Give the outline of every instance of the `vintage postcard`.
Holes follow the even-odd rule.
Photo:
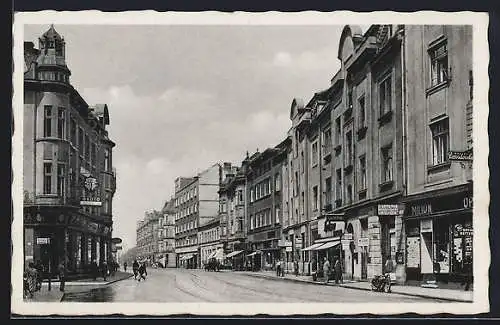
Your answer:
[[[436,313],[471,314],[489,311],[488,270],[490,266],[488,169],[488,14],[465,12],[366,13],[344,12],[251,13],[247,12],[65,12],[46,11],[14,14],[14,86],[13,187],[14,209],[13,224],[12,313],[26,315],[276,315],[391,315],[412,312],[428,315]]]

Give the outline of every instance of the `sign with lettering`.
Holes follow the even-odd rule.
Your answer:
[[[36,239],[36,243],[40,245],[43,245],[50,244],[50,238],[37,237],[39,238]]]
[[[344,233],[342,239],[350,241],[354,240],[353,239],[353,234],[351,233]]]
[[[358,241],[358,246],[365,247],[369,246],[369,238],[359,238]]]
[[[378,215],[390,216],[394,216],[399,215],[399,205],[395,204],[385,204],[381,205],[378,205]]]
[[[472,161],[473,159],[473,152],[472,148],[464,151],[449,151],[448,155],[448,159],[451,161]]]
[[[420,266],[420,238],[418,237],[407,237],[406,249],[407,251],[407,267],[412,268],[419,268]]]
[[[82,190],[82,194],[80,200],[80,205],[89,206],[102,206],[100,191],[100,187],[97,179],[91,175],[85,170],[81,170],[80,179],[80,183]]]
[[[457,194],[441,197],[432,198],[424,201],[419,201],[406,204],[406,215],[412,217],[418,217],[431,215],[437,213],[441,213],[449,211],[465,210],[473,208],[473,201],[472,194],[468,193],[459,193]]]

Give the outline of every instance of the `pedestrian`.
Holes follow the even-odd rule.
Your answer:
[[[341,279],[342,272],[341,271],[341,266],[340,259],[337,258],[334,265],[335,279],[335,283],[338,284]]]
[[[103,261],[101,264],[101,273],[104,281],[108,280],[107,279],[108,271],[108,265],[106,261]]]
[[[137,278],[139,268],[139,264],[136,259],[133,263],[132,267],[133,265],[134,280],[138,279]]]
[[[26,297],[33,298],[34,294],[36,290],[36,282],[38,277],[38,273],[33,262],[29,262],[27,268],[24,273],[24,294]]]
[[[36,264],[35,262],[35,268],[37,272],[36,291],[40,291],[42,286],[43,272],[43,266],[40,260],[37,260]]]
[[[142,263],[139,267],[138,271],[139,275],[138,281],[140,282],[141,280],[142,279],[146,280],[146,274],[147,276],[145,263]]]
[[[281,275],[281,260],[278,260],[276,264],[276,273],[278,277]]]
[[[299,274],[299,265],[297,260],[295,260],[293,264],[294,266],[294,272],[295,276],[298,276]]]
[[[469,291],[470,289],[470,287],[473,281],[473,275],[472,262],[468,260],[466,260],[464,264],[465,273],[465,285],[464,289],[465,291]]]
[[[92,276],[94,281],[96,281],[98,276],[99,270],[96,260],[93,260],[91,264],[91,270]]]
[[[124,262],[124,270],[126,273],[127,269],[127,262]]]
[[[330,270],[330,264],[327,258],[325,256],[323,266],[323,274],[325,278],[324,283],[327,284],[329,280]]]
[[[60,284],[59,289],[62,292],[64,292],[65,288],[66,274],[66,269],[65,265],[63,261],[62,260],[59,264],[58,268],[58,272]]]

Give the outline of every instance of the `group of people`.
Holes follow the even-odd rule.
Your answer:
[[[142,280],[146,280],[147,272],[146,267],[146,263],[144,262],[140,263],[136,260],[134,260],[132,267],[133,268],[134,280],[138,280],[140,282],[142,278]],[[125,271],[127,266],[125,263],[124,266]]]
[[[343,283],[342,268],[342,266],[339,258],[335,258],[335,260],[333,268],[333,273],[335,281],[336,284]],[[323,264],[323,270],[324,282],[326,285],[329,281],[332,274],[332,269],[329,261],[325,256]]]
[[[106,281],[108,276],[113,276],[117,270],[116,263],[114,262],[110,262],[109,264],[105,261],[101,262],[99,266],[96,260],[93,260],[90,266],[92,276],[95,281],[99,276],[99,275],[104,279],[102,280]]]
[[[44,271],[44,267],[40,261],[36,263],[30,261],[27,266],[24,272],[23,277],[23,292],[25,298],[33,298],[35,293],[36,292],[41,290]],[[64,262],[60,262],[57,268],[57,274],[59,281],[59,290],[63,293],[65,289],[66,275],[66,268]],[[51,274],[48,276],[52,276],[52,272]]]

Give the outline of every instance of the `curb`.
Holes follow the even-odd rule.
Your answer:
[[[463,299],[453,298],[438,297],[424,294],[410,293],[396,291],[392,291],[392,293],[407,296],[416,297],[439,300],[452,302],[471,303],[474,301],[472,300],[467,300]],[[288,281],[292,282],[309,284],[316,285],[324,285],[324,283],[305,280],[301,280],[297,279],[282,277],[276,277],[263,274],[259,274],[243,273],[246,275],[256,277],[269,279],[276,280]],[[337,285],[340,287],[355,290],[368,291],[372,291],[371,289],[352,286],[348,284]]]
[[[128,274],[128,276],[118,279],[101,284],[98,285],[102,286],[106,286],[123,280],[131,278],[134,275],[132,274]],[[59,302],[63,302],[64,296],[67,294],[65,293],[64,292]]]

